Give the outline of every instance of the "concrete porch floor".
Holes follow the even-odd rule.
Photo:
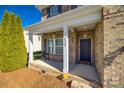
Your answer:
[[[69,73],[80,77],[81,78],[87,79],[90,80],[94,80],[98,82],[99,82],[99,79],[96,71],[94,66],[90,65],[80,64],[69,64]],[[46,61],[36,60],[32,63],[37,63],[38,64],[52,69],[57,71],[61,71],[62,73],[63,69],[63,62]]]

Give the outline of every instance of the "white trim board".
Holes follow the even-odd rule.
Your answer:
[[[79,7],[75,9],[69,11],[55,16],[47,19],[45,21],[37,23],[28,27],[27,26],[27,30],[28,30],[32,33],[36,34],[40,33],[44,33],[53,31],[63,29],[63,26],[74,27],[74,26],[83,25],[94,23],[101,21],[102,16],[101,15],[101,6],[82,6],[80,7]]]

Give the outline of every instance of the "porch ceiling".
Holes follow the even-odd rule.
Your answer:
[[[96,23],[92,23],[94,24],[82,25],[74,27],[76,28],[76,31],[83,31],[90,30],[94,30],[96,26]]]
[[[87,25],[86,27],[93,28],[95,26],[96,22],[102,21],[101,20],[101,6],[82,6],[80,7],[79,7],[75,9],[69,11],[62,14],[60,14],[56,16],[49,18],[46,20],[45,21],[34,24],[26,28],[26,30],[27,30],[34,34],[38,34],[48,32],[60,30],[62,30],[65,25],[69,27],[74,27],[78,26]],[[88,24],[93,24],[91,25]]]

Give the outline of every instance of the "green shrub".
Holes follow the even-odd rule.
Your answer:
[[[4,72],[7,71],[11,71],[21,68],[26,67],[27,60],[27,56],[25,44],[24,40],[23,31],[22,24],[19,16],[17,17],[12,13],[5,12],[3,18],[2,17],[2,22],[0,26],[0,70]]]

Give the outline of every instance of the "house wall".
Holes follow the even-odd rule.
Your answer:
[[[103,6],[102,14],[102,18],[101,22],[97,23],[96,28],[95,30],[91,31],[77,31],[75,28],[73,31],[69,32],[69,59],[70,63],[75,63],[79,61],[80,53],[80,46],[79,42],[80,38],[86,38],[85,35],[92,39],[93,40],[92,43],[93,53],[92,58],[95,63],[98,73],[100,77],[101,82],[103,85],[103,87],[124,87],[124,53],[114,56],[111,57],[111,54],[114,55],[114,52],[124,46],[124,6],[119,6],[115,5],[117,6]],[[44,33],[43,35],[43,39],[44,43],[43,45],[43,49],[46,50],[46,44],[47,39],[52,38],[63,38],[63,31],[57,31],[59,32],[48,33]],[[63,57],[62,56],[54,55],[50,55],[50,59],[54,61],[58,61],[61,62],[63,61]],[[65,10],[63,11],[66,11],[67,6],[65,6]]]
[[[48,39],[59,38],[63,38],[63,31],[55,31],[57,32],[48,33],[44,33],[42,36],[43,42],[42,46],[43,44],[43,50],[47,51],[47,41]],[[53,61],[62,62],[63,60],[63,56],[59,55],[58,55],[53,54],[49,55],[49,60]]]
[[[33,49],[34,53],[36,51],[41,51],[41,40],[42,42],[41,37],[40,35],[33,35]],[[29,36],[28,31],[24,31],[24,33],[25,45],[28,53],[29,50],[28,48],[29,46]],[[40,40],[37,39],[41,38],[40,39]]]
[[[101,22],[97,23],[96,28],[94,32],[95,40],[94,39],[95,47],[95,63],[98,73],[100,77],[101,82],[103,85],[103,87],[124,87],[124,55],[123,51],[118,54],[115,56],[114,57],[115,53],[114,52],[120,49],[121,49],[122,46],[124,46],[124,6],[120,6],[114,5],[116,6],[103,6],[103,10],[102,12],[103,18]]]
[[[73,9],[77,7],[77,5],[59,5],[59,13],[57,14],[63,13],[72,9]],[[41,20],[43,21],[47,19],[48,18],[49,18],[50,7],[53,5],[49,5],[51,6],[45,8],[40,11],[42,11],[42,15]]]
[[[104,28],[103,26],[104,34],[104,74],[103,72],[104,76],[104,81],[103,83],[104,87],[124,87],[124,75],[123,71],[124,65],[124,54],[122,53],[118,55],[114,56],[113,56],[115,51],[119,49],[123,46],[124,46],[124,6],[118,5],[120,6],[115,5],[117,6],[112,5],[114,6],[103,6],[103,22]],[[109,59],[107,58],[110,57]]]
[[[76,41],[77,42],[76,47],[76,58],[77,56],[76,61],[79,62],[80,60],[80,39],[91,39],[91,55],[92,53],[91,58],[93,60],[91,60],[93,64],[94,60],[93,61],[94,53],[94,35],[92,30],[88,31],[84,31],[82,30],[81,32],[81,30],[77,32],[77,36]]]
[[[115,51],[119,49],[123,46],[124,46],[124,6],[118,5],[120,6],[115,5],[117,6],[103,6],[102,15],[102,21],[98,23],[97,22],[96,29],[92,31],[77,31],[75,28],[74,30],[69,32],[69,59],[70,63],[75,63],[79,61],[80,59],[80,46],[79,42],[80,38],[92,38],[92,43],[93,54],[92,57],[94,63],[95,61],[95,65],[102,84],[103,84],[103,87],[124,87],[124,55],[123,51],[122,53],[115,56],[113,56]],[[61,30],[61,33],[57,31],[55,36],[50,34],[48,35],[51,37],[63,37],[63,33]],[[52,54],[51,59],[62,61],[64,57],[60,56],[59,57],[55,55],[54,58]],[[87,37],[85,37],[85,33]]]
[[[61,13],[71,10],[71,5],[62,5],[61,8]]]
[[[104,75],[104,63],[103,59],[105,58],[103,56],[104,54],[103,55],[104,51],[103,36],[103,33],[104,35],[103,30],[103,24],[104,23],[101,22],[97,23],[96,28],[94,32],[94,46],[95,44],[94,48],[95,52],[94,50],[95,54],[95,58],[94,56],[95,64],[96,68],[100,78],[101,82],[103,81]]]
[[[80,61],[80,39],[84,39],[88,38],[89,40],[89,37],[92,41],[92,47],[93,51],[92,49],[93,55],[91,56],[94,56],[94,51],[93,53],[94,49],[93,44],[94,40],[93,35],[93,31],[80,31],[82,30],[78,31],[75,29],[72,30],[74,31],[69,31],[69,61],[70,63],[74,63],[75,65],[75,63]],[[46,45],[47,39],[58,38],[63,38],[63,31],[58,31],[56,32],[48,33],[44,33],[42,36],[43,39],[45,44],[43,45],[44,47],[44,49],[45,51],[47,46]],[[57,55],[52,55],[54,54],[50,55],[49,54],[49,59],[53,61],[62,62],[63,62],[63,56]]]

